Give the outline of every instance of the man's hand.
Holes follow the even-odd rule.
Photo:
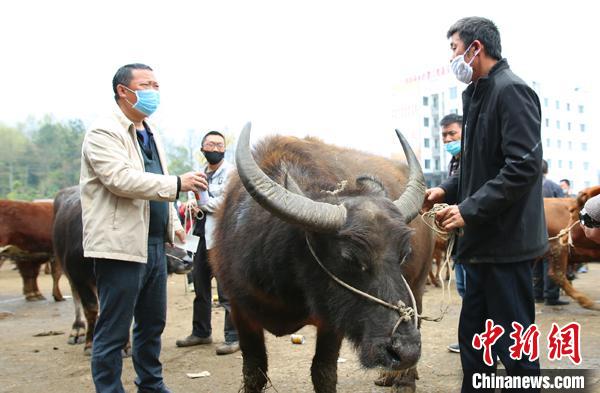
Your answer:
[[[453,205],[446,208],[436,213],[436,220],[439,226],[445,230],[449,232],[455,229],[465,227],[465,222],[461,215],[457,205]]]
[[[445,198],[445,190],[439,187],[435,187],[426,190],[425,199],[423,203],[422,210],[425,212],[430,211],[434,204],[444,202]]]
[[[181,243],[185,243],[186,237],[185,231],[182,229],[175,231],[175,234],[177,238]]]
[[[180,192],[195,191],[193,192],[203,191],[207,189],[208,185],[205,174],[201,172],[189,172],[180,176],[181,184]]]

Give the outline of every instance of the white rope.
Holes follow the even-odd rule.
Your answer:
[[[406,305],[402,300],[398,300],[396,305],[389,303],[369,294],[351,286],[340,279],[332,273],[325,267],[316,254],[308,238],[308,234],[305,235],[307,244],[312,255],[323,270],[338,284],[351,291],[385,307],[395,310],[399,313],[399,319],[392,331],[392,336],[400,324],[401,323],[410,321],[414,316],[415,328],[418,328],[418,320],[415,316],[419,316],[416,312],[416,304],[414,296],[408,284],[402,275],[402,278],[410,295],[412,303],[412,307]]]
[[[447,242],[446,253],[444,261],[438,273],[438,279],[441,283],[442,287],[442,299],[440,303],[440,314],[437,318],[423,317],[424,321],[425,320],[438,322],[442,320],[445,315],[448,311],[452,299],[450,287],[452,280],[452,274],[449,273],[451,254],[456,240],[457,230],[449,232],[440,227],[435,219],[436,213],[448,207],[448,204],[435,204],[432,209],[422,214],[421,217],[424,223],[438,236],[443,240]],[[448,278],[447,287],[445,280],[441,277],[446,274],[448,274]]]

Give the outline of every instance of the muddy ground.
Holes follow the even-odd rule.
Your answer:
[[[88,357],[84,356],[82,346],[66,344],[73,317],[72,299],[57,303],[53,301],[26,302],[21,295],[21,278],[8,262],[0,271],[0,392],[76,393],[93,391]],[[193,293],[185,291],[184,276],[171,276],[168,281],[169,300],[167,325],[163,338],[162,358],[166,383],[174,393],[237,393],[241,384],[241,353],[225,356],[215,356],[215,344],[188,348],[176,348],[175,340],[190,334]],[[423,349],[419,369],[418,392],[459,392],[461,371],[459,355],[447,351],[446,346],[455,341],[460,307],[459,298],[453,289],[450,311],[441,323],[423,322]],[[289,336],[277,338],[267,334],[267,345],[269,353],[269,373],[273,386],[268,392],[313,392],[309,373],[315,340],[315,328],[305,327],[299,333],[305,336],[305,345],[292,345]],[[574,320],[580,322],[582,327],[582,369],[600,369],[600,312],[587,311],[572,303],[563,307],[536,305],[537,321],[542,331],[541,350],[542,366],[548,368],[574,368],[568,359],[551,363],[546,359],[545,336],[549,331],[552,321],[562,325]],[[388,392],[390,388],[382,388],[372,385],[378,371],[361,369],[351,345],[344,343],[340,357],[346,360],[338,364],[338,392]],[[586,291],[596,302],[600,297],[600,264],[590,265],[590,272],[579,276],[574,283],[578,289]],[[428,286],[425,300],[426,314],[437,315],[441,298],[441,289]],[[213,308],[213,334],[216,344],[223,340],[223,308]],[[135,392],[133,367],[129,358],[124,360],[123,380],[127,392]],[[45,296],[51,300],[51,277],[43,274],[40,278],[40,287]],[[196,373],[209,370],[210,377],[194,379],[187,378],[186,373]],[[64,276],[60,283],[63,294],[71,294]],[[51,331],[64,332],[58,335],[38,337],[33,335]]]

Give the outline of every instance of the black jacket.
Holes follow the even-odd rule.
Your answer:
[[[458,240],[456,254],[461,263],[497,263],[526,261],[542,255],[548,247],[542,195],[542,172],[541,113],[539,100],[535,92],[510,70],[507,62],[504,58],[496,64],[487,76],[470,85],[463,93],[463,112],[466,116],[463,124],[459,173],[446,180],[441,186],[446,192],[446,203],[456,203],[465,222],[464,233]]]

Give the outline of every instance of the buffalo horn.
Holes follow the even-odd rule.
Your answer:
[[[240,135],[236,152],[236,164],[240,179],[245,188],[255,201],[272,214],[286,222],[303,227],[308,230],[318,232],[334,232],[342,227],[346,221],[347,211],[343,205],[335,205],[314,201],[306,197],[289,191],[268,177],[259,167],[253,159],[250,149],[250,138],[251,124],[247,123]]]

